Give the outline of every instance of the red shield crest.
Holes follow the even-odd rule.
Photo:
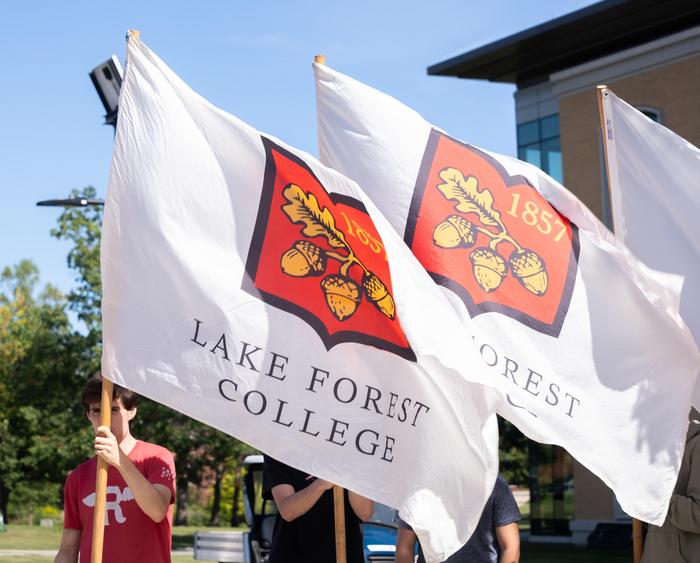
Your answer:
[[[405,236],[405,240],[414,254],[437,282],[450,288],[462,299],[472,317],[488,311],[505,314],[540,332],[557,337],[569,306],[576,275],[579,246],[577,227],[553,208],[522,176],[510,176],[497,161],[481,151],[433,130],[424,155],[412,200]]]
[[[383,244],[362,202],[341,194],[329,193],[307,165],[295,155],[263,137],[267,160],[262,193],[254,232],[249,251],[243,288],[266,302],[301,318],[314,328],[328,350],[340,342],[355,342],[372,345],[413,361],[415,357],[400,326],[392,295],[391,277]]]

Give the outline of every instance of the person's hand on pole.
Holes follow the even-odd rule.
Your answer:
[[[119,469],[121,463],[122,453],[116,438],[107,426],[98,426],[94,443],[96,455],[107,463]]]

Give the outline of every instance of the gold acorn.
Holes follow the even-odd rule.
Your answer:
[[[469,221],[458,215],[451,215],[446,219],[435,227],[433,234],[434,243],[439,247],[446,248],[462,247],[467,248],[473,245],[476,239],[476,232],[473,224]]]
[[[390,319],[393,319],[395,314],[395,305],[392,297],[385,285],[378,276],[371,272],[367,272],[363,274],[362,282],[367,297],[379,310],[382,313]]]
[[[497,253],[487,247],[481,247],[475,249],[470,255],[470,259],[475,277],[478,284],[487,292],[493,291],[499,287],[505,277],[507,269],[504,259]]]
[[[281,259],[281,268],[285,274],[296,277],[317,276],[323,273],[326,267],[326,258],[324,250],[313,243],[303,240],[294,243],[292,247],[284,253]]]
[[[511,254],[509,261],[510,267],[515,278],[529,291],[538,296],[542,295],[547,291],[548,283],[548,278],[544,263],[541,257],[533,251],[528,249],[522,249]]]
[[[354,280],[342,275],[329,275],[322,280],[321,285],[323,291],[325,295],[327,305],[333,314],[338,320],[342,321],[353,315],[356,310],[361,298],[361,291],[359,286]]]

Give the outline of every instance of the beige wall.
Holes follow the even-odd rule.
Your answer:
[[[634,106],[649,106],[661,111],[662,123],[695,145],[700,145],[700,54],[666,66],[608,83],[608,87],[619,97]],[[561,142],[563,165],[564,184],[580,198],[598,217],[602,217],[600,146],[599,120],[595,88],[593,85],[590,89],[559,98]]]

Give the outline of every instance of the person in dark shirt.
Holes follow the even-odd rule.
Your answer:
[[[445,563],[518,563],[520,556],[520,541],[518,525],[521,515],[513,495],[505,479],[499,475],[492,493],[487,501],[478,524],[472,536],[462,548],[447,559]],[[397,515],[398,531],[396,549],[396,563],[413,563],[417,536],[410,526]],[[418,563],[426,563],[421,550],[418,557]]]
[[[282,463],[265,455],[263,469],[263,498],[274,499],[279,512],[274,526],[269,563],[330,563],[336,561],[334,515],[332,483],[317,478]],[[373,511],[373,502],[351,491],[345,491],[345,516],[347,563],[363,563],[363,549],[360,522],[370,517]]]

